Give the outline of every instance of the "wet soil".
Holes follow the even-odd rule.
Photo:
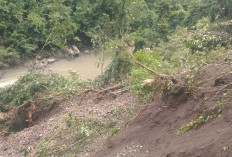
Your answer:
[[[205,66],[201,71],[199,75],[196,76],[196,80],[190,87],[192,87],[191,96],[186,92],[179,95],[170,97],[164,101],[161,97],[150,103],[146,109],[126,128],[119,134],[107,142],[104,147],[90,157],[232,157],[232,105],[231,103],[232,97],[230,93],[232,81],[232,74],[227,71],[231,68],[221,61],[220,61],[213,64]],[[219,100],[221,100],[223,93],[229,94],[228,98],[223,101],[222,112],[220,116],[207,121],[196,128],[186,132],[181,135],[177,135],[176,131],[180,129],[183,125],[195,119],[199,114],[208,109],[217,105]],[[181,99],[182,96],[186,99]],[[222,81],[218,81],[219,78]]]
[[[39,142],[50,134],[50,133],[54,128],[52,126],[62,124],[61,119],[69,113],[75,113],[78,118],[94,118],[93,115],[97,119],[102,118],[106,118],[111,112],[113,110],[118,107],[124,107],[122,106],[137,104],[137,100],[134,97],[127,93],[123,94],[114,99],[107,98],[97,102],[92,98],[87,97],[81,101],[77,99],[72,102],[64,101],[66,102],[61,103],[52,111],[34,123],[36,124],[17,133],[13,133],[7,136],[0,136],[0,157],[22,157],[26,156],[30,152],[34,150]],[[97,146],[90,146],[92,147],[87,149],[97,149]]]
[[[231,94],[232,84],[232,75],[230,72],[230,66],[222,61],[217,62],[203,67],[199,74],[195,76],[195,81],[191,84],[186,84],[186,75],[182,76],[181,83],[176,85],[175,89],[165,97],[158,97],[151,102],[142,110],[136,114],[135,118],[131,119],[119,134],[110,139],[104,138],[97,143],[89,144],[90,153],[78,155],[78,157],[82,157],[86,156],[91,157],[232,157],[232,98]],[[93,99],[87,97],[80,105],[80,100],[76,100],[72,103],[64,102],[47,115],[41,119],[33,126],[11,135],[0,138],[0,156],[5,157],[18,157],[25,156],[26,152],[34,149],[39,141],[48,135],[51,130],[54,123],[58,123],[63,116],[70,112],[75,112],[78,117],[87,118],[91,115],[88,113],[95,113],[96,118],[107,118],[107,116],[116,106],[123,106],[127,104],[132,104],[136,105],[138,103],[136,99],[128,93],[124,93],[115,99],[104,99],[97,102]],[[181,135],[175,133],[185,124],[195,119],[198,115],[212,107],[217,106],[220,102],[222,104],[220,116],[208,120],[197,127],[188,131]],[[228,97],[222,101],[222,97],[227,93]],[[176,92],[176,89],[181,89],[182,92]],[[184,90],[177,87],[184,87]],[[190,72],[188,75],[192,75]]]

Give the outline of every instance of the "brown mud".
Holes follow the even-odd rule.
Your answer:
[[[132,105],[137,104],[137,100],[131,95],[127,93],[122,93],[117,96],[117,98],[107,98],[97,101],[88,97],[82,100],[78,99],[73,100],[73,102],[66,101],[56,105],[52,111],[46,113],[41,116],[35,121],[33,125],[18,132],[3,136],[0,136],[0,157],[23,157],[31,154],[30,152],[36,151],[36,147],[41,140],[49,136],[53,130],[54,125],[63,125],[62,119],[69,113],[74,113],[79,118],[87,119],[89,118],[102,119],[106,118],[110,115],[112,110],[119,107],[124,107],[128,105]],[[93,151],[98,148],[98,145],[95,146],[91,146],[91,148],[86,148]]]
[[[171,91],[167,92],[162,96],[156,98],[151,102],[142,110],[137,113],[125,126],[119,134],[109,139],[105,138],[94,144],[89,146],[89,153],[76,156],[103,157],[232,157],[232,97],[231,93],[232,85],[232,77],[230,65],[226,64],[222,61],[219,61],[205,66],[195,76],[193,73],[183,74],[181,81],[173,86]],[[0,137],[0,156],[5,157],[22,157],[32,150],[36,148],[37,143],[47,136],[52,129],[53,124],[59,122],[66,113],[75,112],[78,117],[87,118],[90,116],[90,112],[95,114],[96,118],[106,118],[115,107],[130,104],[137,105],[137,100],[128,93],[123,93],[114,99],[110,98],[103,99],[96,102],[94,99],[87,98],[80,102],[77,98],[73,103],[65,102],[61,103],[48,114],[37,121],[35,125],[13,134],[4,137]],[[220,105],[220,113],[213,117],[215,118],[208,119],[196,127],[180,135],[176,133],[184,125],[195,119],[201,114],[214,107]],[[192,78],[191,80],[186,78]]]
[[[133,122],[119,134],[106,142],[104,147],[91,157],[232,157],[232,97],[230,91],[232,88],[232,75],[230,72],[230,66],[222,61],[217,62],[203,67],[199,74],[194,77],[195,81],[191,84],[185,85],[174,87],[173,92],[169,93],[165,100],[163,98],[159,98],[148,104],[147,108],[139,114]],[[220,117],[219,115],[186,132],[181,135],[176,135],[177,131],[184,125],[195,119],[197,115],[210,108],[217,106],[225,92],[230,96],[223,101]],[[185,92],[182,91],[183,87],[185,87]]]

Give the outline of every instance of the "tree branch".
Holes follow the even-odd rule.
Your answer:
[[[163,78],[167,78],[171,77],[171,76],[163,74],[160,74],[152,69],[146,66],[140,62],[136,60],[136,59],[132,53],[128,51],[128,53],[132,58],[135,62],[137,64],[148,71],[154,74],[163,79]]]

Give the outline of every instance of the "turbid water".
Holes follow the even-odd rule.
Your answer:
[[[100,66],[97,66],[101,63],[100,61],[100,57],[99,55],[89,54],[81,54],[79,57],[69,61],[65,59],[61,59],[52,64],[49,64],[47,68],[51,70],[52,72],[57,73],[64,76],[64,77],[68,77],[69,71],[74,71],[78,73],[82,79],[86,80],[89,79],[93,79],[99,75],[101,74],[101,70]],[[24,75],[29,71],[28,67],[24,66],[16,66],[9,69],[7,69],[5,74],[0,80],[0,88],[8,85],[12,84],[19,79],[19,77]],[[109,64],[111,60],[108,58],[109,59],[105,59],[103,68],[104,68]]]

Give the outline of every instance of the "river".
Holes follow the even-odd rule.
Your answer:
[[[100,55],[90,54],[81,54],[79,57],[69,61],[66,59],[60,59],[55,62],[56,63],[49,64],[47,68],[52,70],[52,72],[57,73],[67,78],[69,71],[74,71],[78,73],[83,80],[91,79],[91,80],[95,78],[99,75],[101,74],[101,68],[97,66],[100,62]],[[5,74],[0,80],[0,88],[10,85],[17,81],[19,77],[25,75],[28,71],[28,67],[24,66],[17,66],[7,69]],[[107,58],[104,62],[104,68],[111,62],[111,58]]]

